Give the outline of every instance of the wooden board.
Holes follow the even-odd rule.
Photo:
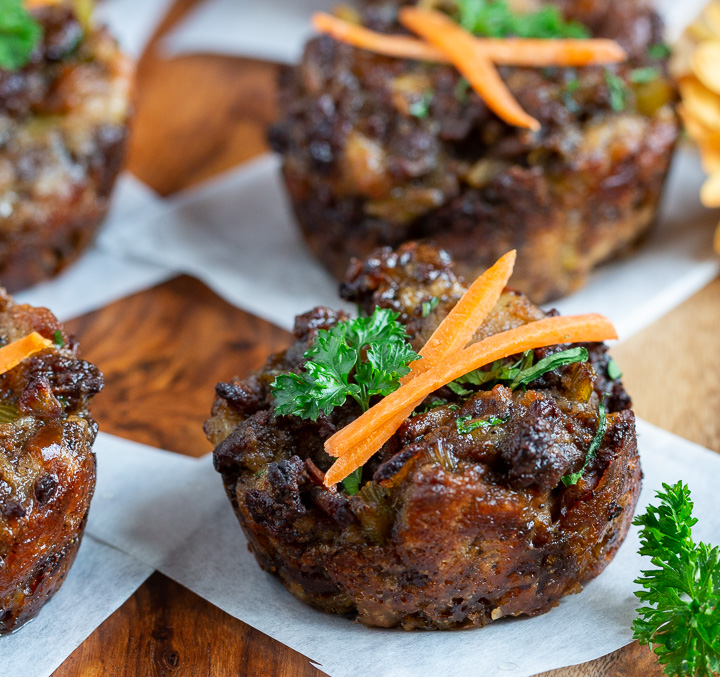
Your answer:
[[[246,374],[261,364],[268,353],[288,345],[289,334],[227,304],[196,280],[181,277],[68,323],[68,328],[80,338],[84,356],[98,364],[106,376],[106,389],[92,407],[103,431],[196,457],[211,450],[202,432],[217,380]],[[162,60],[151,51],[140,64],[137,115],[129,168],[164,195],[195,184],[265,150],[265,126],[275,117],[274,90],[275,65],[206,55]],[[318,675],[308,659],[235,619],[160,574],[155,574],[62,665],[56,676],[97,675]],[[615,350],[639,416],[720,452],[720,354],[717,329],[720,322],[720,279],[650,328]],[[598,661],[548,673],[556,677],[591,677],[597,675],[653,676],[662,674],[649,651],[634,644]],[[194,0],[180,0],[161,30],[165,30],[191,6]]]

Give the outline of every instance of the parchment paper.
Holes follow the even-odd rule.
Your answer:
[[[15,295],[17,302],[50,308],[61,322],[107,305],[120,298],[157,284],[172,276],[173,272],[162,266],[128,257],[110,247],[103,248],[94,243],[75,263],[57,277],[28,289]],[[101,232],[120,233],[137,219],[148,218],[163,211],[162,201],[152,190],[129,173],[125,173],[118,182],[110,212]]]
[[[275,579],[261,571],[253,559],[209,457],[165,471],[161,468],[163,457],[154,450],[152,465],[143,458],[142,448],[125,457],[127,475],[138,479],[129,493],[126,478],[105,472],[102,489],[122,497],[128,517],[121,531],[94,518],[91,522],[93,535],[143,560],[232,615],[309,657],[333,677],[378,676],[437,677],[464,674],[485,677],[507,674],[518,677],[591,660],[618,649],[632,640],[630,626],[636,606],[633,581],[647,564],[637,555],[638,539],[635,527],[607,570],[579,594],[564,598],[559,607],[538,618],[501,621],[480,630],[457,632],[414,632],[365,628],[346,619],[317,612],[294,599]],[[720,513],[717,509],[716,485],[720,470],[720,456],[643,422],[638,423],[639,441],[645,478],[639,508],[641,512],[664,482],[673,483],[681,479],[690,485],[699,523],[695,528],[696,539],[716,540],[720,531]],[[186,498],[166,501],[166,491]],[[192,482],[185,476],[189,468]]]
[[[192,11],[163,41],[163,47],[171,56],[186,53],[220,53],[294,64],[300,57],[305,41],[311,36],[310,17],[313,12],[321,10],[327,11],[339,3],[335,0],[268,0],[262,3],[255,0],[206,0]],[[659,12],[665,18],[668,40],[673,43],[684,29],[700,12],[708,0],[656,0]]]
[[[109,616],[129,598],[153,571],[153,548],[142,539],[148,537],[147,525],[152,523],[152,533],[163,533],[163,542],[175,547],[200,526],[203,513],[183,510],[188,501],[201,503],[200,491],[204,492],[212,467],[188,457],[163,451],[100,432],[94,446],[98,465],[96,486],[85,536],[76,560],[62,588],[35,619],[10,636],[0,638],[0,677],[47,677]],[[100,541],[92,535],[95,530],[106,536]],[[133,552],[142,553],[141,557],[132,556]]]
[[[12,634],[0,638],[0,677],[47,677],[107,618],[129,598],[153,571],[151,567],[124,553],[86,534],[74,563],[61,589],[43,608],[38,616]]]
[[[108,25],[124,51],[136,58],[140,56],[169,8],[173,4],[173,0],[105,0],[97,4],[95,14],[97,21]]]
[[[168,200],[166,210],[151,218],[136,221],[127,228],[108,231],[101,240],[104,247],[197,276],[232,304],[286,328],[291,328],[294,316],[320,304],[338,308],[337,284],[307,251],[290,212],[275,157],[266,155],[189,192]],[[645,244],[633,255],[596,271],[587,287],[571,297],[552,304],[563,312],[601,312],[614,320],[622,339],[643,328],[704,286],[718,274],[720,264],[712,249],[712,238],[717,216],[700,205],[698,191],[704,176],[694,149],[680,149],[675,159],[658,226]]]

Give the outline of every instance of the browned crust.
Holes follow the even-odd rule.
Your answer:
[[[503,617],[544,614],[565,595],[575,593],[605,568],[627,535],[642,482],[634,417],[623,383],[609,379],[607,348],[601,344],[587,344],[590,362],[563,368],[528,385],[527,391],[500,386],[461,396],[444,387],[426,400],[433,408],[415,413],[364,467],[361,492],[351,496],[340,486],[336,492],[318,484],[318,476],[332,464],[322,443],[361,412],[350,402],[313,422],[275,414],[270,385],[278,374],[297,370],[317,331],[343,319],[325,307],[296,318],[296,342],[286,352],[270,357],[263,368],[246,379],[219,384],[212,416],[204,429],[215,446],[214,461],[250,546],[261,568],[275,575],[299,599],[325,612],[354,614],[365,625],[411,629],[447,629],[479,627]],[[381,249],[365,262],[356,262],[342,293],[368,313],[376,304],[396,310],[409,329],[414,345],[419,346],[457,301],[464,288],[451,271],[448,257],[423,245],[406,244],[396,252]],[[519,293],[506,290],[475,339],[538,319],[544,314]],[[577,485],[566,488],[561,478],[581,468],[599,425],[600,396],[607,402],[607,425],[596,457],[592,459]],[[464,434],[456,423],[462,416],[504,418],[503,424]],[[422,303],[433,297],[440,299],[431,314],[421,313]],[[550,353],[536,350],[536,360]]]
[[[78,345],[49,311],[16,304],[0,289],[0,343],[5,344],[36,330],[51,341],[60,333],[65,346],[47,348],[0,376],[0,402],[17,407],[19,414],[13,423],[0,423],[0,634],[12,631],[37,613],[61,586],[73,562],[83,535],[96,480],[96,460],[91,448],[97,433],[97,425],[88,412],[87,403],[102,387],[102,376],[96,367],[78,358]]]
[[[460,76],[450,67],[387,58],[341,44],[324,35],[308,42],[301,64],[280,76],[281,120],[270,130],[270,144],[283,156],[282,174],[299,227],[310,250],[336,278],[342,279],[353,256],[364,260],[378,246],[396,247],[409,240],[426,240],[452,253],[459,273],[472,280],[510,248],[519,252],[512,285],[540,304],[580,289],[597,265],[630,252],[653,225],[679,129],[675,106],[676,92],[665,61],[648,57],[648,46],[662,40],[662,23],[646,2],[631,0],[591,0],[587,2],[548,0],[587,24],[594,36],[618,40],[629,54],[629,61],[611,69],[627,92],[624,111],[613,105],[604,67],[540,69],[502,67],[502,76],[525,110],[543,124],[536,135],[501,123],[474,93],[456,94]],[[364,9],[364,22],[387,33],[400,30],[393,17],[397,0],[381,0]],[[633,83],[632,70],[651,67],[660,74],[652,86]],[[429,95],[421,115],[411,109]]]

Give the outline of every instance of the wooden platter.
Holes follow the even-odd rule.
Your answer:
[[[103,431],[187,455],[199,456],[211,451],[202,431],[217,380],[245,374],[261,365],[267,355],[290,343],[287,332],[227,304],[199,282],[184,275],[68,323],[68,329],[79,337],[86,358],[98,364],[105,374],[106,388],[92,407]],[[164,196],[204,180],[266,150],[265,127],[275,118],[274,83],[277,67],[259,62],[212,56],[196,56],[165,60],[151,48],[140,64],[136,120],[129,169]],[[307,658],[230,616],[157,572],[77,649],[56,673],[56,677],[119,675],[320,675]],[[720,278],[683,305],[614,351],[639,417],[720,452]],[[556,677],[592,677],[602,675],[661,676],[651,652],[634,644],[597,661],[544,674]],[[164,31],[193,5],[194,0],[179,0],[160,31]]]

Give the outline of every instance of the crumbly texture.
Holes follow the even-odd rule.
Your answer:
[[[594,36],[615,39],[629,52],[629,62],[607,67],[565,68],[499,68],[503,78],[524,109],[542,123],[538,133],[506,125],[490,111],[479,96],[465,86],[453,67],[385,57],[338,43],[327,35],[309,41],[299,67],[283,70],[280,80],[280,121],[270,130],[270,142],[283,159],[283,174],[300,228],[312,252],[340,280],[352,257],[365,258],[377,247],[425,238],[452,252],[458,271],[472,279],[509,249],[518,248],[519,257],[513,284],[539,304],[582,287],[593,267],[626,251],[647,231],[654,217],[679,129],[675,108],[676,93],[667,72],[667,60],[650,58],[647,48],[663,41],[661,20],[646,3],[638,0],[566,0],[556,2],[566,17],[580,20]],[[396,21],[397,1],[377,0],[363,9],[362,21],[371,28],[395,34],[402,31]],[[606,72],[618,77],[626,96],[623,111],[614,110]],[[631,82],[634,68],[656,67],[660,76],[645,83]]]
[[[79,548],[95,483],[95,458],[91,448],[97,433],[97,425],[88,412],[88,402],[103,386],[102,375],[95,366],[78,358],[78,346],[49,310],[16,304],[0,289],[0,346],[36,331],[52,341],[60,331],[65,346],[49,348],[31,357],[0,377],[0,404],[15,408],[15,421],[0,423],[0,634],[12,631],[34,616],[61,586]]]
[[[355,495],[324,488],[321,479],[333,461],[323,450],[324,440],[362,413],[353,400],[312,422],[289,416],[275,416],[271,384],[277,375],[301,369],[304,354],[321,328],[330,327],[347,316],[322,307],[296,318],[295,343],[250,377],[218,384],[212,417],[204,429],[215,447],[214,462],[259,566],[279,577],[291,594],[323,611],[352,615],[366,625],[440,630],[483,625],[506,616],[535,615],[551,610],[563,595],[577,592],[609,563],[627,533],[639,494],[641,475],[631,403],[621,383],[607,377],[608,358],[604,344],[587,344],[590,362],[565,366],[529,384],[526,390],[499,386],[460,397],[445,387],[429,396],[424,404],[364,467],[361,490]],[[424,245],[410,244],[397,251],[382,250],[354,268],[342,294],[367,311],[378,305],[397,310],[418,349],[466,288],[451,270],[448,256]],[[546,316],[522,294],[507,289],[477,335],[478,339]],[[577,485],[566,488],[560,478],[580,469],[599,424],[599,397],[607,392],[607,428],[597,455]],[[508,418],[505,423],[460,434],[457,423],[460,416]],[[432,312],[423,317],[422,302],[440,299]],[[537,359],[562,349],[558,346],[535,351]]]
[[[43,28],[43,40],[33,53],[30,63],[18,71],[0,70],[0,282],[12,292],[54,275],[74,260],[92,240],[108,209],[112,188],[124,160],[131,112],[131,95],[134,67],[104,28],[84,30],[72,10],[63,6],[52,6],[34,10],[33,14]]]

